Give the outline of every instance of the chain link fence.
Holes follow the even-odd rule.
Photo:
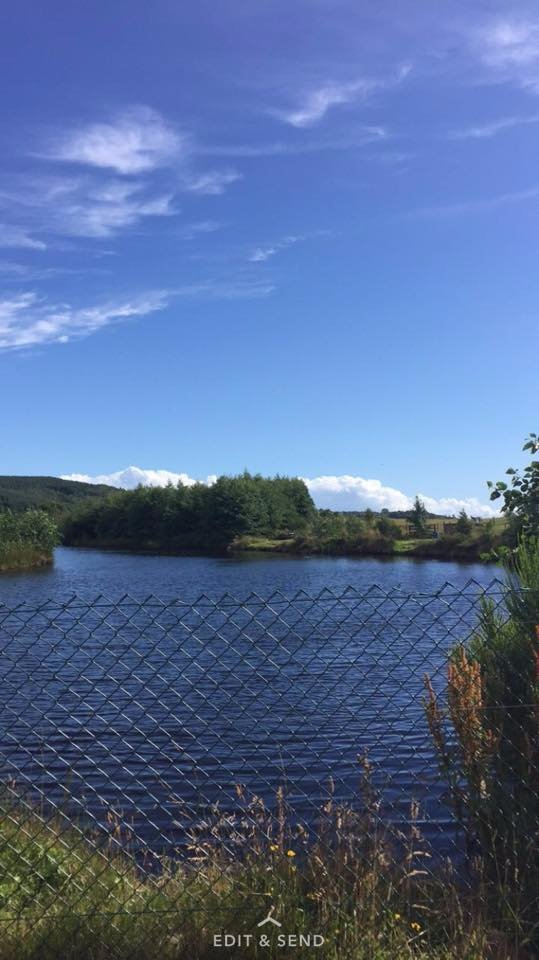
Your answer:
[[[504,585],[496,579],[486,588],[472,580],[460,590],[448,584],[433,594],[410,594],[378,588],[309,594],[210,598],[202,594],[196,601],[97,597],[0,608],[0,762],[1,766],[0,895],[0,956],[193,957],[256,955],[256,941],[237,942],[264,922],[271,935],[280,936],[283,924],[305,938],[317,935],[311,928],[324,926],[323,946],[309,940],[310,947],[331,956],[364,956],[341,939],[351,900],[370,883],[372,902],[380,895],[391,941],[406,923],[405,949],[422,947],[429,924],[429,905],[445,883],[444,899],[475,887],[470,864],[477,855],[459,819],[454,790],[436,739],[443,734],[446,751],[454,749],[459,736],[446,705],[448,664],[456,645],[470,641],[486,599],[494,616],[507,619]],[[433,696],[440,726],[433,723]]]

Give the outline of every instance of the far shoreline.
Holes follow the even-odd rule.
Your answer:
[[[125,543],[98,542],[97,541],[58,544],[68,549],[100,551],[134,556],[171,557],[186,557],[216,559],[239,558],[243,557],[286,558],[293,560],[299,560],[311,558],[376,559],[382,560],[411,559],[417,561],[427,560],[432,561],[475,564],[479,563],[496,565],[497,561],[494,557],[487,558],[457,550],[443,555],[439,551],[429,550],[430,545],[429,541],[420,541],[421,549],[415,547],[402,549],[400,545],[403,541],[396,541],[396,549],[374,550],[354,550],[356,551],[303,549],[288,546],[282,547],[282,540],[271,546],[261,546],[257,543],[249,544],[232,544],[221,550],[194,550],[168,549],[148,544],[139,546],[135,546]],[[440,541],[433,541],[434,546]]]

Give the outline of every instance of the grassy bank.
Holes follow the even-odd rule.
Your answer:
[[[322,834],[314,839],[288,826],[283,813],[283,796],[272,813],[254,797],[248,804],[232,838],[229,821],[215,815],[210,839],[193,829],[189,858],[176,863],[162,859],[159,871],[150,874],[138,868],[121,849],[122,834],[119,825],[107,835],[89,839],[63,819],[48,820],[13,794],[0,810],[0,960],[155,960],[203,960],[222,955],[237,957],[319,956],[331,960],[392,960],[416,957],[432,960],[501,960],[513,956],[502,933],[489,928],[482,899],[460,890],[450,874],[435,876],[424,869],[429,854],[415,829],[398,855],[390,837],[382,833],[367,802],[361,813],[336,806],[330,796],[324,808]],[[324,938],[318,947],[278,946],[276,928],[266,928],[268,945],[257,945],[258,924],[272,906],[286,935]],[[254,936],[227,950],[214,945],[214,935]]]
[[[437,539],[393,539],[379,536],[367,537],[351,541],[342,541],[318,542],[313,538],[306,537],[278,539],[268,537],[246,536],[234,540],[229,549],[234,552],[263,552],[279,554],[286,553],[297,556],[313,555],[366,557],[371,556],[406,556],[426,559],[455,560],[472,562],[485,561],[496,561],[499,548],[504,546],[504,537],[477,534],[471,537],[448,536]]]
[[[52,551],[45,551],[32,545],[8,544],[4,547],[0,546],[0,572],[5,572],[49,565],[53,561]]]
[[[503,537],[448,538],[432,539],[394,539],[378,536],[367,537],[351,541],[319,541],[314,538],[303,535],[296,537],[276,537],[257,535],[243,535],[232,540],[229,545],[216,549],[191,547],[184,549],[169,544],[165,546],[152,540],[141,540],[135,543],[131,540],[102,538],[67,538],[67,545],[77,547],[150,555],[173,556],[222,556],[228,553],[263,553],[296,557],[313,556],[376,557],[406,556],[427,559],[452,560],[474,562],[497,562],[499,548],[505,549]]]
[[[58,530],[55,523],[45,512],[38,510],[27,510],[18,514],[7,511],[0,513],[0,571],[17,570],[45,565],[52,562],[53,549],[58,541]]]

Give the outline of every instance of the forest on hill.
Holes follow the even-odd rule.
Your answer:
[[[7,510],[18,512],[29,509],[41,509],[54,516],[59,516],[87,499],[101,499],[114,491],[113,487],[63,479],[50,476],[0,476],[0,513]]]

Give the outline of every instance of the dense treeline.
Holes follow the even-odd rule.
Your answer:
[[[30,509],[17,514],[8,511],[0,512],[0,570],[6,570],[48,563],[52,558],[52,551],[58,540],[58,529],[53,519],[43,511]]]
[[[480,559],[498,546],[503,540],[493,523],[473,525],[464,514],[456,524],[454,535],[433,540],[426,525],[429,516],[419,501],[406,516],[415,531],[416,541],[405,540],[405,528],[387,513],[377,514],[370,510],[359,513],[316,509],[304,482],[300,479],[283,477],[266,478],[246,472],[238,476],[221,476],[211,487],[201,484],[160,487],[142,487],[129,491],[116,491],[101,500],[82,502],[63,524],[64,543],[75,546],[97,546],[131,550],[173,553],[192,552],[219,552],[230,548],[338,555],[367,555],[405,553],[443,558]]]
[[[87,502],[74,512],[64,525],[64,542],[73,545],[100,545],[174,552],[189,551],[220,550],[229,546],[236,538],[246,534],[287,538],[295,537],[306,531],[316,516],[314,504],[303,480],[278,476],[271,479],[245,472],[235,477],[221,476],[211,487],[202,484],[169,486],[162,488],[140,487],[134,490],[117,492],[98,503]]]
[[[41,509],[53,516],[59,517],[64,513],[88,498],[96,500],[102,498],[113,491],[113,487],[77,481],[64,480],[57,477],[41,476],[0,476],[0,512],[8,510],[19,512],[29,509]]]

